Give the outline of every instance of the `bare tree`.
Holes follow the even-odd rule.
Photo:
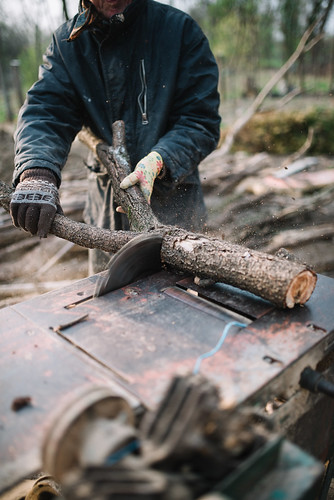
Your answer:
[[[285,63],[273,76],[262,89],[255,99],[245,112],[232,126],[226,136],[225,140],[221,146],[223,154],[226,154],[230,151],[236,136],[240,130],[244,127],[260,107],[263,103],[265,99],[276,84],[281,80],[302,54],[311,49],[321,38],[323,32],[321,30],[316,37],[309,41],[311,36],[314,32],[319,23],[319,20],[309,26],[303,35],[295,51]]]
[[[5,105],[6,113],[6,117],[7,121],[12,122],[14,118],[14,116],[10,100],[10,97],[6,83],[3,69],[1,61],[1,56],[0,59],[0,88],[2,91],[3,96]]]
[[[67,8],[67,4],[66,0],[62,0],[62,6],[64,17],[66,21],[69,20],[68,10]]]

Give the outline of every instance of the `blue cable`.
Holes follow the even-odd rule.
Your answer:
[[[193,374],[198,374],[202,360],[206,358],[210,357],[214,355],[219,351],[222,346],[229,331],[232,326],[246,327],[248,325],[246,324],[233,321],[226,325],[222,334],[218,342],[214,348],[210,351],[199,356],[194,367]],[[140,442],[138,440],[134,440],[108,457],[105,462],[106,465],[113,465],[118,462],[124,458],[128,455],[137,450],[140,446]]]
[[[208,352],[203,354],[198,357],[193,371],[193,374],[198,374],[202,360],[206,358],[210,357],[214,355],[219,351],[223,344],[228,333],[230,328],[233,326],[246,327],[247,325],[248,324],[241,323],[234,321],[233,321],[227,324],[226,325],[222,334],[218,342],[214,348]]]
[[[137,450],[140,446],[140,442],[137,440],[133,440],[128,444],[111,455],[106,459],[105,464],[110,466],[113,465],[118,462],[124,458],[128,455]]]

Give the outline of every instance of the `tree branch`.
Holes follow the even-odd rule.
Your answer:
[[[265,99],[273,88],[282,78],[289,69],[290,69],[300,56],[308,48],[306,44],[311,35],[318,24],[318,20],[308,28],[303,35],[295,51],[285,63],[273,76],[262,89],[255,99],[245,112],[232,126],[226,136],[225,140],[221,146],[222,154],[226,154],[231,150],[236,136],[239,132],[246,124],[260,107]],[[313,46],[320,38],[317,37],[316,41],[311,45]]]
[[[137,185],[131,187],[125,190],[119,188],[121,181],[132,171],[130,161],[125,146],[125,135],[124,124],[120,121],[115,121],[112,127],[113,133],[113,146],[111,147],[105,144],[90,131],[86,128],[78,134],[78,138],[95,154],[106,169],[112,181],[114,198],[117,204],[121,206],[128,217],[131,230],[143,232],[156,228],[161,224],[155,216],[150,206],[145,199],[141,191]]]
[[[166,266],[178,271],[200,277],[212,279],[218,282],[223,282],[248,291],[265,299],[280,307],[287,307],[292,308],[296,304],[304,304],[312,294],[317,280],[315,273],[305,265],[253,250],[199,234],[191,233],[182,229],[172,226],[155,225],[150,231],[161,234],[162,238],[161,259]],[[50,233],[87,248],[95,248],[114,253],[139,233],[131,231],[111,231],[73,221],[64,216],[57,214],[53,222]],[[122,164],[126,156],[125,149],[119,150],[117,143],[110,154],[101,154],[100,159],[106,162],[105,167],[109,169],[108,162],[112,162],[111,170],[120,170],[120,179],[123,175]],[[0,205],[8,211],[12,189],[0,181]],[[127,195],[122,200],[126,209],[137,206],[131,201],[132,194],[130,189],[123,192]],[[147,220],[150,220],[150,208],[145,201],[141,207],[141,211],[147,210]],[[101,144],[96,146],[96,151],[108,151],[108,146]],[[121,121],[117,126],[125,127]],[[134,214],[134,219],[138,219],[138,214]]]

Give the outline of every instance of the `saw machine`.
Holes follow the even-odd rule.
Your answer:
[[[305,306],[279,310],[270,303],[251,294],[221,283],[196,285],[193,278],[160,269],[158,254],[160,241],[141,241],[134,260],[131,245],[114,256],[109,270],[64,288],[0,310],[1,382],[0,401],[0,492],[4,495],[21,480],[36,478],[34,486],[24,498],[32,500],[58,497],[67,499],[110,498],[182,499],[209,498],[237,500],[298,499],[325,500],[331,479],[334,448],[334,279],[320,275],[314,293]]]

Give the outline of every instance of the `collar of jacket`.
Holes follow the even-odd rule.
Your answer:
[[[88,0],[81,0],[79,7],[79,12],[74,26],[68,39],[68,41],[72,41],[79,37],[86,29],[108,31],[112,25],[123,25],[124,27],[131,23],[139,14],[139,10],[143,8],[147,0],[132,0],[131,4],[127,6],[123,13],[119,14],[116,14],[109,19],[107,19],[100,15],[92,3]]]

